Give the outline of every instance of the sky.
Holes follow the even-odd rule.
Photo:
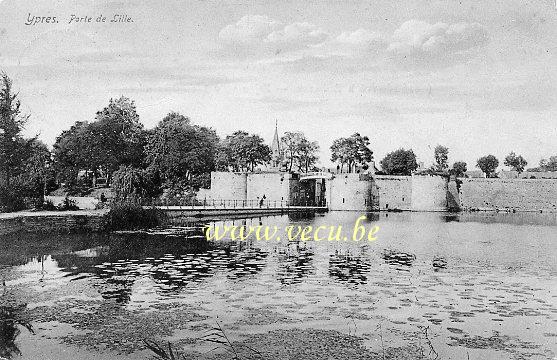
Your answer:
[[[152,128],[171,110],[189,116],[194,123],[214,128],[221,137],[240,129],[261,135],[270,145],[276,120],[280,131],[301,131],[321,145],[321,165],[330,166],[330,145],[334,139],[358,132],[369,137],[377,164],[389,152],[402,147],[411,148],[426,166],[433,162],[433,149],[438,143],[449,147],[449,162],[466,161],[472,170],[478,157],[492,153],[502,161],[511,150],[523,155],[531,166],[537,166],[539,160],[557,154],[557,60],[557,5],[555,0],[440,0],[358,0],[188,0],[0,0],[0,69],[12,77],[26,113],[32,115],[26,131],[52,146],[57,135],[77,121],[93,121],[96,112],[106,106],[111,97],[127,96],[134,100],[145,128]],[[57,22],[26,25],[27,21],[56,16]],[[109,22],[116,15],[128,16],[133,22]],[[91,22],[69,22],[72,17],[91,17]],[[106,22],[95,22],[100,14],[107,18]]]

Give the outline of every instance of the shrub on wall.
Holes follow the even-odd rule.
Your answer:
[[[163,211],[153,208],[145,209],[137,202],[129,200],[124,201],[114,201],[110,206],[109,212],[105,215],[106,229],[110,231],[119,230],[131,230],[146,229],[164,225],[166,222],[166,217]]]

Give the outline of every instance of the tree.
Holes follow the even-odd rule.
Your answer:
[[[18,94],[13,92],[12,81],[5,73],[0,73],[0,211],[15,211],[25,208],[24,198],[42,198],[45,192],[54,186],[54,176],[51,166],[51,155],[47,146],[34,137],[29,139],[23,138],[22,133],[30,116],[21,114],[21,104],[18,98]]]
[[[115,193],[117,199],[123,200],[125,199],[142,198],[147,197],[149,198],[154,197],[160,194],[160,180],[157,175],[157,174],[144,169],[137,168],[127,165],[129,166],[121,166],[118,170],[113,173],[113,182],[112,187]]]
[[[557,171],[557,155],[553,156],[550,156],[549,159],[542,159],[539,164],[540,169],[543,171]]]
[[[345,138],[340,138],[335,140],[334,140],[330,148],[331,152],[331,162],[338,162],[340,166],[340,172],[343,172],[344,165],[348,163],[348,157],[350,145],[349,139]]]
[[[298,154],[299,145],[305,138],[304,134],[300,132],[286,132],[281,138],[282,147],[284,154],[285,159],[287,163],[287,170],[292,171],[293,166],[296,161]]]
[[[233,134],[229,135],[219,143],[215,157],[215,166],[218,170],[227,171],[246,171],[247,164],[243,160],[237,152],[240,150],[240,144],[244,143],[245,138],[249,136],[248,132],[237,130]]]
[[[271,152],[270,148],[265,144],[263,139],[257,135],[251,135],[244,131],[237,131],[230,135],[223,140],[216,156],[217,168],[235,171],[254,171],[255,167],[266,163],[270,160]]]
[[[26,197],[41,198],[47,193],[56,188],[56,179],[55,172],[52,166],[52,155],[47,146],[42,142],[38,140],[32,140],[29,145],[27,154],[25,154],[26,161],[22,173],[17,176],[18,182],[24,186]]]
[[[298,153],[297,161],[298,171],[301,172],[307,172],[313,168],[317,162],[319,158],[318,154],[319,150],[319,146],[317,142],[308,140],[304,138],[299,144],[297,153]]]
[[[219,139],[215,131],[209,128],[191,124],[189,118],[173,111],[167,115],[157,126],[149,137],[145,148],[146,162],[149,170],[159,172],[162,181],[169,183],[183,182],[191,184],[197,176],[212,172],[215,168],[215,157],[218,147]]]
[[[514,170],[518,172],[519,174],[523,172],[525,167],[528,163],[527,162],[521,155],[517,155],[513,152],[511,152],[511,153],[507,155],[504,161],[504,165],[510,167]]]
[[[363,166],[367,166],[367,164],[373,160],[373,153],[371,149],[369,149],[370,140],[367,136],[363,136],[358,133],[355,133],[347,138],[341,138],[334,140],[330,148],[331,152],[331,161],[340,163],[341,173],[345,164],[348,166],[348,172],[354,172],[357,165]]]
[[[286,132],[281,139],[282,147],[287,164],[288,171],[292,171],[294,165],[296,165],[298,172],[306,172],[313,168],[319,158],[318,156],[319,146],[317,142],[308,140],[302,132]]]
[[[30,116],[21,114],[21,104],[18,98],[18,94],[13,92],[12,85],[12,80],[4,73],[0,73],[0,170],[0,174],[5,185],[9,187],[13,176],[20,172],[25,162],[24,155],[29,144],[22,136],[23,129]]]
[[[271,158],[271,150],[269,146],[265,144],[264,140],[258,135],[249,135],[246,139],[244,150],[241,154],[244,159],[243,161],[247,164],[251,171],[254,171],[256,166],[266,164]]]
[[[109,105],[97,113],[94,122],[77,122],[68,130],[63,132],[56,140],[54,147],[54,155],[56,167],[60,172],[62,181],[75,182],[79,171],[85,171],[92,176],[93,180],[98,176],[105,176],[109,183],[113,172],[117,170],[121,165],[141,166],[146,135],[135,108],[134,102],[124,96],[118,99],[110,99]]]
[[[387,154],[384,159],[380,162],[382,169],[386,174],[393,175],[411,175],[413,171],[418,168],[417,160],[415,155],[412,149],[406,150],[402,148]]]
[[[448,170],[448,155],[449,151],[447,147],[441,145],[437,145],[435,148],[434,152],[435,162],[435,170],[444,172]]]
[[[466,162],[460,161],[458,161],[453,164],[453,165],[451,173],[456,177],[464,177],[465,174],[467,170],[467,166]]]
[[[215,171],[240,171],[232,165],[232,155],[224,141],[221,141],[217,146],[215,154]]]
[[[493,155],[489,155],[481,157],[477,161],[477,165],[475,165],[485,173],[487,178],[494,177],[495,177],[495,172],[499,164],[499,162],[497,158]]]
[[[134,102],[128,98],[122,96],[118,99],[110,99],[109,105],[96,114],[96,121],[92,123],[89,129],[91,142],[90,153],[92,166],[95,170],[104,172],[109,179],[114,171],[115,171],[122,165],[140,166],[142,161],[143,152],[143,148],[145,144],[145,134],[143,130],[143,126],[139,121],[139,115],[137,114]]]
[[[78,174],[80,170],[88,170],[92,171],[92,166],[89,161],[87,148],[89,147],[87,132],[88,123],[84,122],[76,122],[71,128],[62,132],[57,138],[53,147],[54,157],[54,166],[59,177],[59,181],[64,182],[68,185],[77,181]]]

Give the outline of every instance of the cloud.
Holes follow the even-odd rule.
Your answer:
[[[327,32],[313,24],[306,22],[297,22],[289,24],[284,24],[266,16],[256,15],[246,15],[237,22],[226,26],[219,33],[219,38],[222,42],[235,48],[241,47],[253,50],[260,50],[261,52],[276,53],[304,49],[310,46],[322,43],[330,37]]]
[[[365,29],[362,28],[354,31],[345,31],[316,47],[314,52],[320,56],[341,56],[353,58],[362,56],[368,58],[373,55],[376,55],[383,51],[388,43],[387,37],[383,34]]]
[[[267,42],[275,44],[294,45],[302,46],[307,45],[311,45],[321,43],[326,40],[329,36],[325,31],[310,23],[305,22],[303,23],[295,23],[285,26],[281,30],[274,31],[267,36],[265,40]]]
[[[254,15],[245,15],[237,23],[228,25],[219,32],[219,38],[225,42],[245,44],[247,45],[261,41],[271,33],[280,27],[281,23],[266,16]]]
[[[387,51],[393,54],[407,55],[446,55],[463,52],[484,45],[488,40],[488,35],[486,29],[481,25],[477,23],[464,23],[448,24],[440,22],[435,24],[430,24],[426,22],[418,20],[409,20],[401,25],[393,34],[392,39],[388,47]]]
[[[337,36],[335,40],[339,43],[352,45],[355,46],[361,46],[366,47],[382,43],[384,40],[384,36],[379,33],[361,28],[357,30],[352,32],[346,31]]]
[[[363,61],[368,69],[376,66],[376,59],[380,53],[384,52],[389,40],[384,34],[364,29],[360,29],[353,31],[345,31],[334,37],[330,34],[314,27],[306,26],[306,32],[296,32],[297,45],[305,45],[293,52],[274,52],[271,58],[259,61],[260,64],[273,64],[289,71],[298,72],[312,72],[328,70],[347,72],[361,71]],[[303,36],[299,33],[304,33],[308,36]],[[293,46],[285,48],[292,50]]]
[[[237,22],[224,27],[219,34],[220,40],[230,46],[223,48],[228,55],[257,57],[264,59],[262,63],[277,64],[299,71],[319,71],[321,66],[352,71],[375,68],[381,63],[386,65],[419,67],[428,66],[445,67],[465,61],[475,54],[474,50],[488,43],[489,37],[486,29],[481,24],[464,22],[451,24],[442,22],[432,24],[419,20],[409,20],[403,23],[391,34],[377,32],[369,29],[345,30],[336,35],[308,22],[285,24],[266,16],[254,15],[246,15]]]

